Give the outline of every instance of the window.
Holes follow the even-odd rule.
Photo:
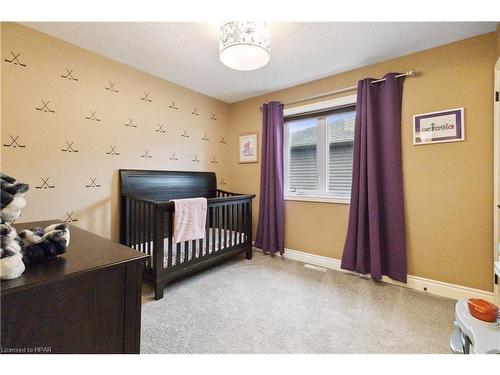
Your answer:
[[[351,187],[355,110],[355,106],[351,104],[347,106],[308,113],[300,113],[285,117],[285,195],[291,199],[302,197],[316,198],[337,201],[348,202],[350,198]]]

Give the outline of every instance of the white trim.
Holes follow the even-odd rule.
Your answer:
[[[495,302],[493,292],[485,291],[455,284],[448,283],[412,275],[408,275],[407,284],[401,283],[393,280],[386,276],[383,276],[382,281],[392,284],[416,290],[457,300],[472,297],[485,299],[491,302]],[[326,268],[358,275],[352,272],[340,269],[341,261],[337,259],[316,255],[286,248],[284,255],[285,258]],[[365,275],[359,275],[362,277],[369,277]]]
[[[285,201],[297,201],[310,202],[327,203],[350,205],[350,200],[348,199],[343,199],[331,197],[322,196],[300,195],[299,194],[295,195],[287,194],[284,198]]]
[[[316,111],[328,109],[347,105],[356,104],[356,94],[352,95],[349,95],[313,103],[284,109],[284,117],[298,114]]]

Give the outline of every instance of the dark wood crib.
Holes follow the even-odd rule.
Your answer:
[[[121,207],[120,212],[120,242],[150,256],[145,265],[144,278],[154,284],[156,300],[161,299],[166,285],[173,280],[194,273],[239,253],[245,252],[247,260],[252,258],[252,199],[256,196],[232,193],[217,189],[215,172],[205,172],[159,171],[153,170],[120,170]],[[174,204],[170,199],[193,198],[196,197],[207,197],[207,219],[204,239],[202,239],[173,244],[172,238],[173,228]]]

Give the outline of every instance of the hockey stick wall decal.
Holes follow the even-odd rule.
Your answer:
[[[67,223],[75,222],[79,220],[77,219],[72,216],[76,214],[72,211],[73,212],[65,212],[66,216],[66,219],[64,221]]]
[[[61,151],[66,152],[79,152],[79,150],[73,147],[74,143],[75,142],[70,142],[66,141],[67,146],[66,149],[61,149]]]
[[[116,156],[120,155],[119,151],[118,153],[116,149],[117,146],[115,145],[110,145],[110,150],[105,154],[110,155]]]
[[[104,88],[109,91],[114,93],[118,93],[119,92],[116,88],[116,82],[108,81],[109,85],[110,86]]]
[[[40,186],[35,186],[36,189],[45,189],[49,188],[50,189],[55,188],[55,185],[51,185],[48,183],[49,177],[45,178],[41,177],[42,183]]]
[[[11,142],[8,144],[2,144],[6,147],[12,147],[17,148],[15,147],[25,148],[26,146],[27,145],[23,145],[18,142],[19,136],[15,136],[9,135],[10,139],[11,137]]]
[[[21,62],[19,58],[21,54],[22,53],[18,53],[16,54],[12,51],[10,51],[12,57],[10,60],[6,58],[4,61],[11,63],[15,65],[20,65],[18,66],[26,67],[27,65]]]
[[[53,113],[56,111],[51,109],[50,109],[48,105],[51,102],[49,101],[44,101],[42,98],[41,100],[43,105],[39,107],[35,107],[36,110],[46,112]]]
[[[151,102],[153,101],[149,98],[149,94],[151,93],[147,92],[144,92],[144,97],[141,97],[140,99],[147,102]]]
[[[94,111],[90,110],[90,115],[87,115],[85,118],[88,120],[100,122],[102,120],[96,117],[98,116],[96,115],[97,111]]]
[[[85,185],[85,187],[90,188],[96,188],[101,187],[101,185],[96,183],[96,177],[90,177],[90,181],[91,181],[89,185]]]
[[[132,127],[136,128],[138,126],[134,124],[134,120],[133,118],[129,118],[128,121],[128,123],[125,123],[124,126],[128,127]]]
[[[66,74],[62,74],[61,77],[64,78],[75,81],[78,81],[79,79],[73,76],[73,74],[74,70],[72,68],[71,70],[66,67],[65,66],[66,72]]]
[[[145,149],[144,152],[144,154],[140,156],[143,158],[152,158],[152,154],[151,156],[150,151],[149,149]]]

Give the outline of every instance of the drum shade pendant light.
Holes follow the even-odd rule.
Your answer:
[[[219,56],[222,63],[230,68],[241,71],[249,71],[258,69],[266,65],[270,59],[270,36],[268,26],[263,22],[245,22],[231,21],[223,23],[220,30],[219,51]]]

